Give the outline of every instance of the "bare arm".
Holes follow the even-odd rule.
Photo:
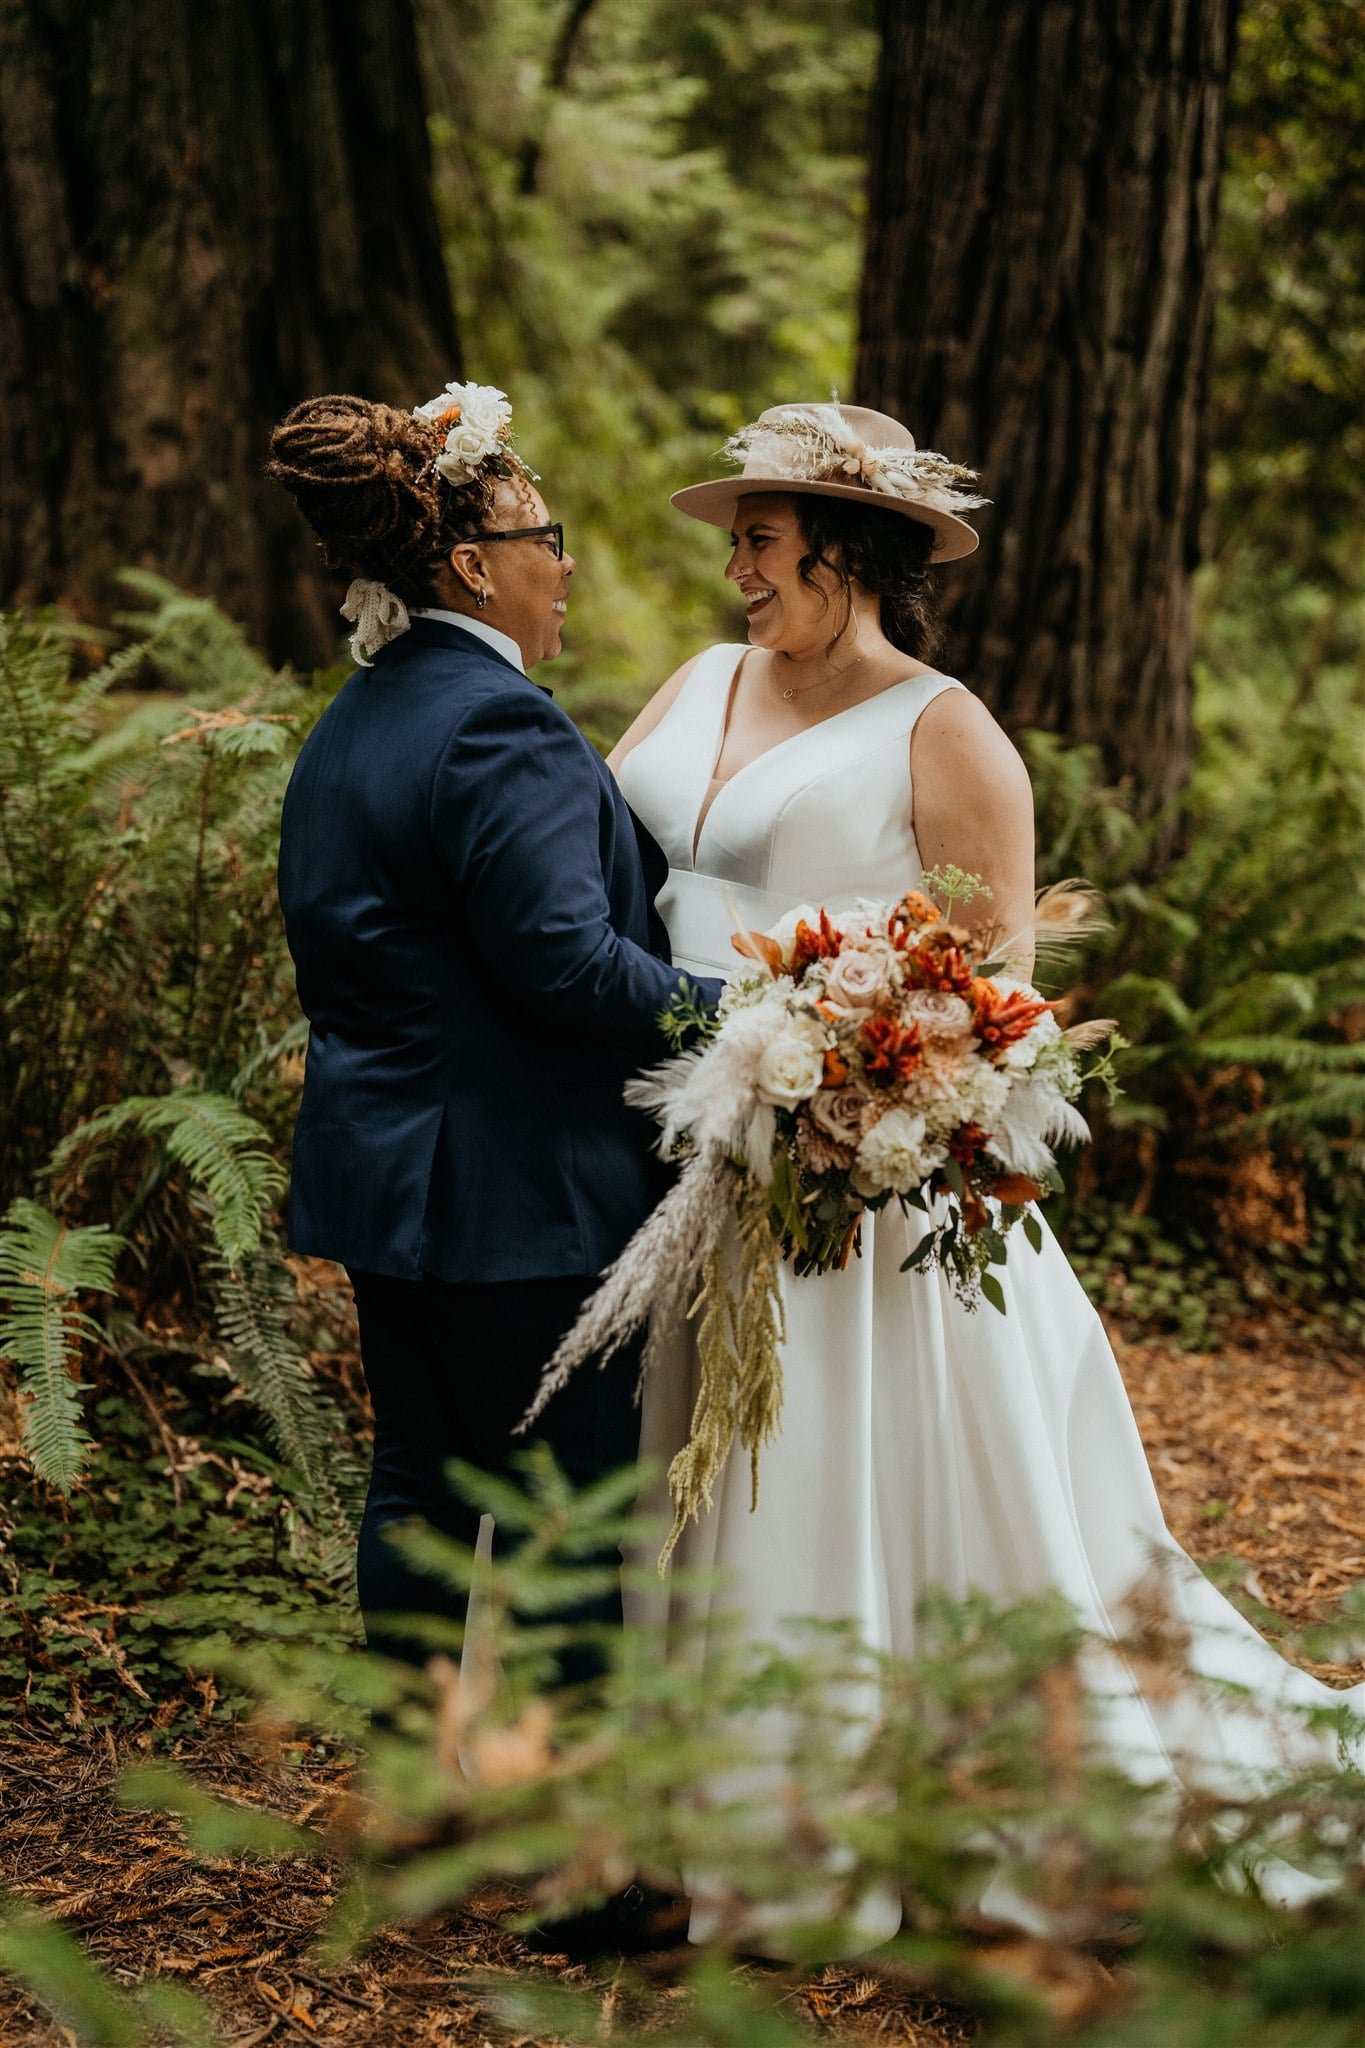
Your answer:
[[[1021,756],[985,706],[966,690],[943,691],[923,712],[912,733],[911,754],[915,836],[924,868],[952,864],[981,877],[992,892],[961,911],[960,921],[972,929],[999,925],[1023,976],[1031,973],[1033,960],[1032,917],[1034,905],[1034,817],[1030,782]]]
[[[676,670],[648,702],[607,757],[608,765],[615,774],[628,753],[658,725],[677,697],[701,655],[697,654],[690,658]]]

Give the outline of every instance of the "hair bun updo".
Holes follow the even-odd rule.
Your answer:
[[[445,439],[434,422],[399,408],[349,395],[325,395],[297,404],[273,430],[266,473],[288,491],[317,536],[327,567],[383,582],[410,606],[433,600],[432,578],[455,545],[482,525],[491,504],[495,480],[483,475],[456,489],[444,482],[433,465]]]

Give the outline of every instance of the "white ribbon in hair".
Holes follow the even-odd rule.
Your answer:
[[[343,617],[352,622],[356,629],[349,640],[352,659],[365,666],[372,666],[370,655],[410,629],[410,618],[404,602],[382,581],[357,577],[350,585],[340,610]]]

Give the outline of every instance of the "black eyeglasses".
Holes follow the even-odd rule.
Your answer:
[[[555,523],[516,529],[478,532],[467,537],[471,540],[508,541],[537,537],[548,537],[551,541],[556,560],[562,560],[564,553],[564,531],[562,523]]]

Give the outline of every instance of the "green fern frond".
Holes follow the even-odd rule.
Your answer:
[[[1365,1043],[1350,1044],[1289,1036],[1259,1035],[1203,1040],[1200,1046],[1201,1056],[1211,1064],[1245,1066],[1263,1071],[1272,1069],[1290,1074],[1333,1073],[1365,1068]]]
[[[21,1390],[28,1402],[23,1425],[23,1443],[37,1474],[68,1494],[91,1444],[84,1426],[75,1367],[81,1343],[100,1338],[97,1324],[77,1305],[80,1294],[111,1292],[122,1239],[102,1226],[72,1229],[34,1202],[20,1198],[12,1204],[0,1229],[0,1294],[9,1305],[0,1320],[0,1352],[19,1369]]]
[[[1302,1097],[1274,1103],[1250,1120],[1254,1127],[1296,1133],[1344,1122],[1355,1123],[1365,1122],[1365,1076],[1349,1075],[1324,1082]]]
[[[157,1097],[136,1095],[98,1112],[66,1137],[53,1154],[50,1171],[59,1177],[79,1158],[92,1155],[131,1131],[161,1138],[169,1155],[186,1169],[206,1198],[214,1241],[220,1257],[233,1265],[258,1248],[266,1220],[285,1183],[284,1171],[268,1150],[268,1135],[258,1122],[227,1097],[210,1093],[186,1093]]]
[[[229,702],[270,685],[274,675],[265,660],[251,648],[243,628],[208,599],[191,596],[152,572],[126,568],[119,579],[148,605],[145,609],[118,614],[116,622],[136,634],[136,647],[127,651],[126,660],[154,667],[160,674],[189,692],[206,694],[212,702]],[[106,673],[119,667],[120,655],[106,665]]]
[[[364,1491],[364,1473],[348,1442],[344,1416],[313,1380],[290,1327],[297,1303],[288,1270],[276,1250],[261,1248],[236,1263],[213,1261],[210,1271],[216,1322],[232,1377],[264,1417],[277,1452],[299,1478],[301,1506],[314,1522],[357,1525]]]

